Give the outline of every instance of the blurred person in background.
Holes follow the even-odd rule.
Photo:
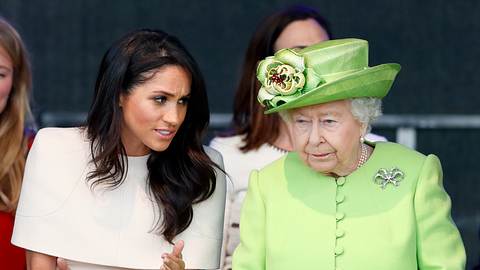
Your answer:
[[[31,116],[29,104],[29,97],[31,89],[31,73],[26,49],[18,32],[4,19],[0,17],[0,269],[19,270],[25,269],[25,251],[10,244],[15,212],[18,202],[28,146],[33,138],[32,129],[26,128],[26,122]]]

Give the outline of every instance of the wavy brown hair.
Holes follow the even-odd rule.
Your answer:
[[[24,134],[25,118],[31,115],[29,104],[29,94],[31,87],[31,74],[28,59],[25,48],[20,36],[17,32],[7,21],[0,17],[0,47],[7,53],[11,60],[13,69],[12,88],[5,107],[0,113],[0,152],[2,156],[0,160],[0,211],[9,212],[13,212],[16,208],[19,197],[25,162],[26,152],[26,140]]]
[[[314,19],[326,32],[330,39],[332,36],[330,27],[327,21],[314,9],[300,5],[295,5],[280,11],[264,19],[258,26],[250,41],[244,60],[242,71],[234,99],[233,122],[233,127],[235,135],[244,135],[244,144],[241,149],[245,152],[256,149],[265,143],[273,143],[279,136],[280,117],[276,114],[264,115],[264,108],[257,101],[258,90],[260,89],[260,85],[256,77],[256,67],[258,62],[266,57],[274,54],[274,45],[276,41],[285,28],[291,23],[299,20]]]
[[[202,139],[209,122],[209,113],[207,96],[203,78],[195,61],[178,39],[162,31],[143,29],[128,34],[113,44],[103,57],[96,81],[94,99],[88,115],[86,127],[88,136],[91,142],[91,157],[95,168],[89,175],[88,180],[93,188],[99,185],[115,188],[121,185],[128,171],[128,162],[125,149],[121,140],[122,112],[119,103],[120,96],[129,94],[135,86],[140,85],[151,78],[151,74],[165,66],[172,65],[182,67],[191,77],[191,90],[185,119],[168,148],[161,152],[152,151],[147,162],[148,174],[148,185],[160,211],[155,228],[160,233],[171,243],[174,237],[186,229],[191,223],[193,216],[193,205],[210,197],[214,191],[216,183],[215,165],[203,150]]]

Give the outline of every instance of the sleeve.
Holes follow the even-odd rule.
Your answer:
[[[228,249],[229,238],[232,236],[229,234],[230,230],[230,225],[231,211],[232,209],[234,192],[233,183],[229,175],[227,173],[226,178],[226,199],[224,220],[223,235],[223,239],[221,255],[221,260],[220,264],[222,269],[231,269],[231,256],[228,252],[229,248]],[[228,151],[225,147],[220,141],[217,136],[210,141],[209,146],[220,153],[223,157],[225,163],[225,157],[229,158],[228,157]],[[228,170],[225,168],[226,172]]]
[[[185,246],[183,250],[183,257],[186,265],[185,269],[216,269],[220,268],[220,262],[222,243],[224,220],[224,214],[226,194],[226,181],[225,174],[217,168],[215,168],[216,176],[216,183],[215,190],[211,197],[193,206],[194,212],[193,219],[188,229],[176,238],[185,240]],[[208,147],[204,147],[205,151],[214,163],[216,163],[223,171],[223,160],[221,155],[215,150]]]
[[[414,204],[417,223],[417,254],[419,270],[464,270],[466,258],[465,251],[460,234],[450,215],[451,207],[451,202],[449,197],[443,187],[443,175],[441,165],[439,159],[434,155],[429,155],[424,162],[417,184],[415,195]]]
[[[69,140],[68,132],[58,129],[47,128],[39,131],[29,152],[26,162],[19,202],[16,212],[16,219],[23,217],[43,217],[49,215],[58,210],[66,200],[70,193],[78,182],[82,175],[86,166],[72,166],[71,164],[83,163],[80,157],[83,156],[82,148],[77,146],[78,142]],[[73,144],[68,148],[67,144]]]
[[[233,256],[233,269],[238,270],[261,270],[265,269],[265,205],[260,192],[258,171],[254,170],[251,174],[247,194],[241,211],[240,228],[240,244],[236,249]]]
[[[59,242],[63,242],[59,228],[74,221],[63,220],[59,216],[68,199],[81,179],[85,166],[70,166],[81,162],[79,158],[82,153],[76,142],[71,140],[65,142],[65,138],[71,138],[64,131],[57,129],[41,129],[37,135],[27,158],[20,197],[16,213],[14,229],[11,241],[15,245],[31,250],[54,255],[54,250]],[[71,148],[66,146],[67,143],[72,144]]]
[[[225,206],[224,220],[223,233],[223,238],[221,256],[221,260],[220,265],[222,270],[226,267],[231,267],[231,263],[227,261],[227,245],[229,238],[229,233],[228,235],[230,222],[231,204],[232,206],[231,199],[231,190],[229,190],[229,186],[227,183],[227,196]]]
[[[211,148],[216,149],[214,150],[220,151],[219,149],[220,147],[218,146],[220,146],[218,142],[218,140],[216,137],[214,138],[210,141],[208,146]]]

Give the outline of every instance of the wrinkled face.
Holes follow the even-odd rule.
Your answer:
[[[294,21],[288,25],[282,32],[279,36],[274,44],[274,50],[277,51],[281,49],[288,48],[294,48],[298,47],[303,48],[329,39],[328,35],[324,29],[313,19],[302,20]]]
[[[163,151],[167,149],[184,120],[186,115],[191,84],[191,80],[189,75],[182,67],[170,65],[163,67],[155,72],[152,77],[145,82],[131,89],[130,94],[120,97],[120,104],[123,113],[122,134],[122,141],[129,156],[136,156],[148,154],[151,150],[159,152]]]
[[[0,46],[0,115],[4,111],[7,104],[12,87],[13,81],[13,66],[12,61],[10,57],[3,47]]]
[[[363,134],[364,128],[353,116],[350,109],[350,100],[342,100],[295,109],[289,112],[289,117],[288,124],[292,137],[294,149],[298,152],[304,163],[316,171],[328,175],[334,174],[342,176],[347,175],[354,171],[356,168],[360,154],[360,138]]]

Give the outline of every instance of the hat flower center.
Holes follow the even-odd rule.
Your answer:
[[[298,71],[293,67],[289,65],[285,64],[280,64],[282,65],[275,66],[269,69],[267,74],[266,87],[270,92],[277,93],[281,95],[290,95],[297,91],[297,90],[302,89],[305,83],[305,77],[303,73]]]
[[[284,49],[277,52],[274,56],[270,56],[261,61],[258,65],[257,70],[257,78],[261,84],[257,98],[261,104],[270,108],[287,102],[287,101],[298,97],[304,93],[324,82],[323,78],[316,73],[315,70],[305,66],[305,60],[303,56],[299,54],[294,50],[288,49]]]

